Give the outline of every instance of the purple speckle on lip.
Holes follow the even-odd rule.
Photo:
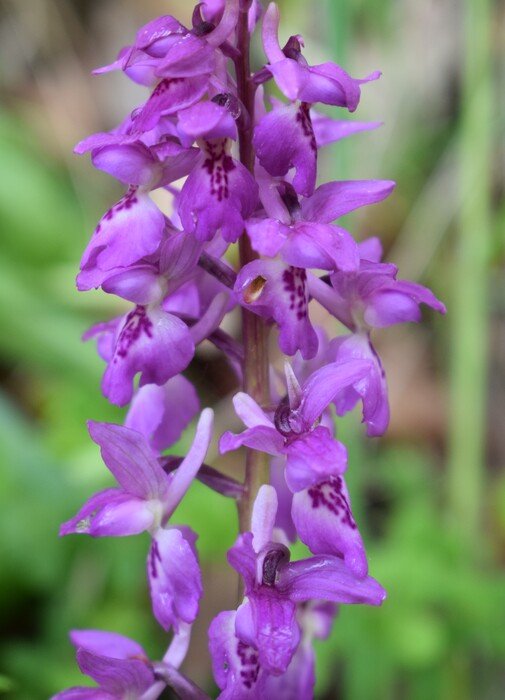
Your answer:
[[[117,357],[125,358],[131,346],[140,338],[143,333],[149,338],[153,338],[152,329],[153,325],[147,314],[145,306],[138,306],[127,315],[125,323],[119,337],[116,354],[113,362],[117,362]]]
[[[118,212],[129,210],[138,202],[137,194],[138,187],[130,187],[125,195],[105,213],[96,228],[95,233],[99,233],[102,227],[101,224],[105,221],[111,221]]]
[[[308,494],[311,500],[312,509],[325,508],[335,515],[341,516],[341,522],[352,529],[356,529],[356,525],[352,515],[350,505],[343,491],[343,479],[339,476],[331,477],[326,481],[313,486],[308,490]]]
[[[242,668],[241,667],[240,676],[244,686],[249,689],[253,686],[257,679],[259,672],[259,668],[258,655],[255,649],[241,641],[238,641],[237,648],[237,654],[240,660]]]
[[[300,125],[304,135],[308,139],[311,150],[317,155],[317,146],[309,110],[310,110],[310,106],[308,103],[302,102],[296,116],[296,120]]]
[[[219,142],[205,142],[205,148],[207,156],[203,164],[210,178],[210,194],[215,197],[220,203],[224,199],[228,199],[230,194],[229,189],[229,180],[228,173],[235,169],[235,165],[232,158],[226,153],[224,140]]]
[[[284,271],[282,278],[284,290],[289,293],[289,297],[290,303],[289,307],[291,311],[296,311],[297,320],[302,320],[307,317],[307,306],[306,281],[307,277],[306,272],[303,268],[290,267]]]

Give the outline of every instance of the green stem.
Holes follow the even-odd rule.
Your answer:
[[[242,313],[242,336],[244,348],[243,378],[243,389],[262,406],[269,402],[269,371],[267,341],[267,327],[262,318],[243,308]],[[242,1],[237,29],[237,47],[240,51],[240,57],[235,61],[238,96],[245,108],[246,113],[239,131],[240,160],[253,174],[254,170],[254,152],[252,144],[252,138],[254,122],[254,87],[250,80],[250,36],[248,26],[248,15],[249,1]],[[237,503],[238,507],[240,532],[245,532],[251,530],[251,515],[254,501],[261,485],[269,482],[269,467],[267,454],[249,449],[246,454],[244,493]],[[239,241],[240,267],[260,257],[252,249],[249,238],[244,231]]]
[[[460,137],[460,218],[455,263],[455,271],[452,303],[449,307],[453,333],[448,488],[451,513],[457,527],[465,532],[469,544],[476,545],[479,532],[484,475],[486,377],[488,344],[487,279],[491,232],[490,202],[492,81],[490,48],[491,6],[490,0],[465,0],[465,28],[462,113]]]

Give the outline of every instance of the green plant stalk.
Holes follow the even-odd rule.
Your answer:
[[[243,308],[242,313],[242,337],[244,349],[243,378],[243,390],[261,405],[266,405],[269,401],[269,371],[267,341],[267,328],[264,319]],[[250,79],[250,39],[247,14],[251,0],[242,0],[237,29],[237,46],[241,53],[236,61],[237,93],[250,117],[250,124],[239,127],[239,146],[241,162],[253,173],[254,169],[254,152],[252,144],[252,136],[254,121],[254,89]],[[240,531],[245,532],[251,530],[251,518],[254,501],[261,485],[269,482],[269,469],[268,456],[264,453],[247,448],[244,485],[244,495],[237,501]],[[245,230],[239,241],[239,254],[241,267],[259,257],[252,248],[247,234]]]
[[[488,331],[488,296],[487,281],[491,234],[490,194],[492,85],[490,38],[491,18],[491,0],[465,0],[463,80],[459,162],[460,184],[460,214],[455,255],[452,302],[449,306],[450,319],[452,319],[452,338],[448,483],[449,506],[454,525],[464,533],[470,546],[476,545],[479,534],[484,481]]]

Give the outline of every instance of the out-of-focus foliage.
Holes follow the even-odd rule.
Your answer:
[[[348,225],[357,236],[381,235],[390,260],[399,264],[402,275],[429,284],[448,305],[448,319],[426,318],[425,327],[395,331],[378,336],[389,377],[393,419],[389,435],[383,442],[363,441],[356,414],[338,425],[351,457],[349,481],[355,514],[365,536],[372,574],[385,585],[390,595],[382,609],[342,608],[329,642],[318,643],[318,697],[350,700],[501,699],[505,674],[505,578],[502,555],[505,542],[504,342],[505,281],[499,269],[505,252],[503,188],[503,122],[496,116],[492,124],[493,156],[490,162],[490,254],[485,272],[491,292],[491,306],[481,309],[488,320],[489,366],[486,421],[473,426],[487,437],[486,464],[478,464],[482,489],[475,495],[481,516],[475,542],[468,537],[465,519],[453,517],[454,479],[448,479],[449,371],[455,360],[453,311],[463,282],[455,273],[458,238],[459,129],[471,105],[463,90],[462,64],[466,49],[461,4],[453,0],[421,3],[411,0],[284,1],[283,34],[304,33],[308,55],[316,61],[337,59],[355,76],[380,68],[385,72],[380,82],[366,86],[357,119],[384,119],[382,131],[360,135],[332,148],[321,164],[331,178],[388,177],[400,183],[394,197],[367,213],[350,217]],[[108,405],[98,392],[102,367],[91,344],[81,344],[80,337],[88,325],[121,312],[117,302],[103,295],[77,295],[73,283],[79,257],[98,217],[118,195],[118,186],[70,153],[73,143],[91,132],[111,128],[142,96],[115,76],[87,77],[87,70],[110,60],[141,24],[163,12],[188,18],[188,4],[123,1],[4,0],[0,8],[0,78],[3,95],[0,117],[0,529],[0,693],[13,700],[40,700],[69,685],[82,683],[67,636],[70,628],[93,627],[112,629],[138,639],[154,657],[161,655],[168,641],[151,619],[144,571],[148,536],[119,539],[57,538],[59,523],[70,517],[91,493],[112,483],[85,428],[86,419],[121,421],[123,412]],[[205,634],[210,618],[236,599],[236,578],[223,562],[237,530],[234,506],[196,483],[174,517],[197,530],[206,592],[186,668],[195,680],[212,688]],[[208,396],[223,396],[211,386],[234,384],[213,357],[202,356],[190,374]],[[503,10],[497,3],[492,16],[495,59],[499,59],[504,31]],[[466,196],[471,197],[483,176],[476,171]],[[467,396],[464,402],[471,423],[475,397]],[[496,90],[496,115],[500,114],[503,91]],[[504,76],[497,71],[495,86],[503,85]],[[225,467],[238,472],[236,460]]]

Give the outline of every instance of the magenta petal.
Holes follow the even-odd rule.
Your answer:
[[[307,643],[302,640],[285,673],[280,676],[275,676],[271,675],[266,679],[264,697],[279,700],[313,700],[314,696],[315,676],[315,656],[311,642]]]
[[[253,142],[257,156],[261,164],[272,176],[283,176],[293,167],[297,170],[292,184],[296,192],[309,197],[314,191],[316,179],[317,148],[308,109],[294,105],[289,105],[275,108],[261,119],[254,132]]]
[[[273,455],[279,455],[284,445],[284,439],[276,429],[265,426],[256,426],[236,435],[230,432],[225,432],[222,436],[219,443],[219,448],[221,454],[238,449],[239,447],[244,446]]]
[[[193,441],[186,455],[181,463],[172,479],[168,493],[164,501],[164,518],[167,519],[173,513],[185,494],[197,473],[205,458],[212,436],[214,412],[209,408],[205,408],[202,412],[197,425]]]
[[[182,433],[199,410],[199,402],[197,394],[191,382],[181,375],[177,375],[161,386],[151,384],[140,387],[134,396],[125,422],[125,426],[141,433],[148,439],[155,450],[161,451],[173,445],[180,437]]]
[[[187,367],[194,354],[194,345],[188,328],[180,319],[157,308],[148,309],[139,306],[126,316],[117,338],[113,356],[107,368],[102,381],[102,392],[112,403],[122,406],[131,400],[133,392],[133,379],[137,372],[141,372],[141,384],[154,383],[161,385]]]
[[[268,218],[264,219],[252,218],[245,223],[247,232],[251,240],[251,244],[254,250],[267,257],[275,257],[281,250],[290,234],[291,228],[278,221]]]
[[[338,475],[293,495],[292,515],[298,536],[309,548],[313,554],[334,554],[343,558],[350,570],[359,578],[365,577],[369,570],[362,540],[352,514],[348,490],[343,477]]]
[[[346,71],[336,64],[331,62],[327,62],[309,68],[310,78],[299,93],[299,99],[309,103],[320,102],[326,104],[345,107],[353,112],[359,103],[360,95],[359,81],[352,78]]]
[[[120,659],[126,659],[134,657],[148,657],[141,645],[127,637],[117,633],[99,630],[73,630],[69,633],[72,644],[76,647],[82,647],[94,654],[104,656]]]
[[[212,622],[209,628],[209,650],[211,655],[213,672],[217,685],[223,691],[219,696],[219,700],[260,700],[264,699],[263,690],[264,677],[260,669],[257,650],[253,646],[249,645],[238,639],[235,633],[235,627],[236,611],[222,611]]]
[[[239,297],[241,305],[266,318],[272,318],[279,324],[279,347],[286,355],[294,355],[299,349],[304,359],[310,359],[317,353],[318,339],[308,317],[308,291],[306,287],[306,273],[304,269],[289,267],[278,261],[258,260],[244,266],[239,272],[234,289]]]
[[[306,220],[323,223],[330,223],[336,219],[360,207],[383,200],[389,195],[395,186],[395,182],[378,180],[366,180],[362,181],[338,181],[326,183],[317,188],[312,196],[301,201],[302,215]]]
[[[100,492],[88,500],[75,517],[60,526],[60,535],[74,534],[88,534],[92,536],[126,536],[138,534],[149,529],[153,523],[154,516],[145,500],[137,497],[133,497],[119,489],[107,489]]]
[[[338,269],[344,271],[353,271],[359,268],[359,256],[358,247],[348,232],[336,226],[308,221],[300,221],[291,227],[291,234],[287,239],[282,251],[282,257],[286,263],[295,267],[316,268],[327,270]]]
[[[129,494],[145,500],[154,499],[163,499],[167,491],[168,483],[167,476],[154,456],[146,439],[141,433],[122,426],[111,424],[88,421],[88,429],[92,440],[100,446],[102,457],[107,467],[113,474],[124,490]]]
[[[189,527],[179,528],[173,527],[169,529],[159,529],[153,538],[149,553],[147,565],[149,582],[154,615],[162,627],[168,631],[172,625],[178,631],[180,620],[189,623],[193,622],[198,613],[198,602],[202,594],[202,587],[200,571],[194,546],[197,536]]]
[[[333,438],[329,430],[322,426],[318,426],[313,431],[294,440],[283,450],[287,456],[286,467],[286,482],[292,492],[297,492],[326,479],[331,476],[341,474],[347,469],[347,451],[344,445]]]
[[[148,148],[141,142],[131,144],[117,145],[110,145],[93,150],[92,157],[93,165],[111,175],[127,185],[147,185],[152,181],[158,163]]]
[[[117,698],[123,698],[127,694],[139,697],[155,683],[155,678],[152,670],[144,661],[133,659],[121,659],[96,655],[80,647],[76,655],[78,664],[82,672],[92,678],[106,691]]]
[[[183,144],[189,146],[196,140],[202,138],[211,140],[214,139],[229,138],[235,140],[237,137],[237,131],[235,121],[229,112],[222,106],[210,101],[202,101],[185,110],[179,112],[178,117],[178,130]]]
[[[360,359],[356,359],[352,357],[346,358],[347,362],[332,363],[323,367],[311,374],[302,387],[303,397],[300,411],[306,424],[311,425],[320,417],[324,410],[335,398],[341,391],[363,380],[372,367],[372,362]]]
[[[333,556],[316,555],[308,559],[292,562],[287,564],[281,569],[278,582],[276,586],[280,593],[287,596],[295,602],[302,602],[315,598],[347,604],[361,603],[373,605],[381,605],[387,594],[377,581],[371,577],[359,578],[352,573],[342,559]]]
[[[81,262],[81,270],[96,266],[103,270],[107,270],[130,265],[155,252],[161,240],[165,226],[165,219],[163,214],[151,200],[147,193],[131,188],[127,194],[108,211],[100,221],[83,255]]]
[[[181,78],[198,77],[211,74],[214,70],[215,60],[214,50],[205,39],[201,38],[189,33],[184,36],[179,40],[172,44],[164,59],[157,65],[156,72],[160,77],[167,78]]]
[[[331,344],[330,356],[335,358],[335,368],[343,362],[353,359],[367,360],[370,362],[369,369],[363,380],[342,390],[334,399],[337,415],[341,416],[351,410],[360,398],[363,403],[363,421],[367,426],[367,433],[370,437],[382,435],[386,431],[389,421],[389,406],[385,373],[379,358],[373,347],[367,333],[360,333],[334,339]]]
[[[208,77],[199,75],[194,77],[184,78],[165,78],[159,82],[142,108],[134,116],[134,127],[136,131],[144,132],[154,128],[163,115],[170,115],[188,107],[196,102],[203,96],[207,89]]]
[[[189,233],[194,233],[198,240],[210,241],[219,229],[225,241],[234,243],[243,231],[244,221],[254,212],[258,199],[258,187],[252,176],[244,166],[229,155],[227,151],[228,146],[225,141],[205,142],[204,158],[200,166],[195,168],[186,181],[181,191],[178,206],[178,212],[185,230]]]
[[[237,636],[242,637],[244,642],[249,643],[253,641],[258,651],[260,665],[263,670],[274,675],[279,675],[285,672],[300,641],[300,629],[296,620],[296,606],[288,597],[280,596],[275,590],[264,587],[260,591],[250,596],[249,603],[242,606],[237,613],[236,624]],[[254,636],[252,640],[242,636],[241,632],[244,628],[241,618],[249,615],[254,627]]]
[[[373,130],[381,126],[383,122],[361,122],[345,120],[338,120],[328,116],[311,111],[311,116],[313,128],[318,148],[320,148],[328,144],[338,141],[356,133],[369,130]]]

